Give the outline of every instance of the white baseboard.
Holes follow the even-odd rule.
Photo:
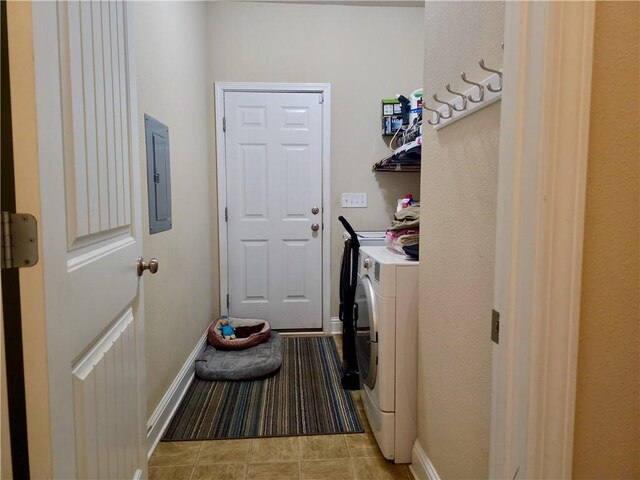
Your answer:
[[[410,470],[415,480],[441,480],[434,466],[429,459],[423,449],[418,440],[415,441],[412,451],[412,463],[410,466]]]
[[[199,340],[179,372],[148,421],[147,426],[147,438],[148,458],[150,458],[190,385],[194,377],[195,367],[195,360],[205,349],[207,342],[207,330]]]
[[[342,334],[343,330],[343,325],[341,320],[337,317],[331,317],[330,322],[330,333],[333,334]]]

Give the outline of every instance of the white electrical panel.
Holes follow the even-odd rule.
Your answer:
[[[342,208],[367,208],[367,193],[342,193]]]

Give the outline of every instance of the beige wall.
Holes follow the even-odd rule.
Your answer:
[[[356,229],[384,229],[388,226],[398,198],[408,191],[417,194],[419,187],[418,174],[371,173],[371,165],[388,154],[388,150],[380,135],[380,100],[401,93],[407,94],[422,85],[423,8],[234,3],[222,2],[209,5],[210,80],[215,81],[314,82],[329,82],[332,86],[331,159],[331,191],[332,239],[331,244],[332,316],[337,316],[338,298],[338,275],[342,246],[342,228],[336,218],[342,213]],[[341,192],[367,192],[368,209],[341,209]]]
[[[429,130],[425,135],[423,148],[421,234],[419,345],[418,440],[442,479],[487,478],[490,439],[491,347],[489,335],[493,288],[500,107],[497,103],[437,132]],[[487,77],[478,67],[478,59],[484,58],[488,66],[501,66],[504,13],[504,2],[427,2],[425,9],[425,92],[449,98],[444,87],[449,81],[453,89],[465,90],[458,74],[464,70],[470,79]]]
[[[210,176],[208,116],[210,109],[207,103],[208,84],[207,79],[206,4],[199,2],[137,2],[136,7],[136,41],[138,96],[144,223],[143,250],[146,258],[157,257],[161,265],[157,275],[145,275],[144,288],[145,301],[148,416],[152,413],[210,322],[219,312],[217,268],[217,242],[215,204],[210,203]],[[148,208],[146,196],[146,154],[143,116],[145,112],[169,126],[170,146],[173,230],[148,235]]]
[[[640,478],[640,413],[639,368],[640,328],[639,242],[640,154],[639,142],[640,122],[639,86],[640,32],[639,26],[640,4],[636,2],[597,2],[596,14],[587,189],[576,409],[574,441],[573,478]]]

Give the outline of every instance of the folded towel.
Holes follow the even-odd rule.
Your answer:
[[[420,216],[420,204],[414,204],[406,208],[401,209],[400,211],[395,213],[394,216],[395,220],[399,221],[406,220],[419,220]]]
[[[401,236],[394,240],[394,245],[401,246],[407,246],[419,244],[419,238],[420,238],[419,234],[411,234],[409,235],[405,235]]]
[[[415,228],[419,227],[420,213],[420,204],[415,204],[405,208],[404,208],[394,214],[394,219],[391,224],[389,230],[394,231],[399,231],[399,230]]]
[[[419,219],[406,219],[401,221],[392,221],[391,225],[388,230],[395,231],[414,228],[412,229],[418,228],[420,223]]]
[[[411,228],[413,229],[404,229],[395,231],[391,230],[387,230],[385,236],[386,241],[387,245],[391,245],[394,240],[404,235],[419,234],[419,229]]]

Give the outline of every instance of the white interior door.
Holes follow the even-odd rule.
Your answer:
[[[144,354],[144,331],[140,281],[136,271],[136,259],[141,253],[141,211],[135,85],[133,71],[131,5],[120,1],[98,2],[35,2],[32,8],[38,143],[39,189],[42,207],[41,222],[46,320],[51,446],[54,478],[138,478],[146,476]]]
[[[224,96],[226,165],[227,179],[229,311],[231,315],[267,319],[274,329],[322,328],[322,95],[317,93],[227,92]]]

